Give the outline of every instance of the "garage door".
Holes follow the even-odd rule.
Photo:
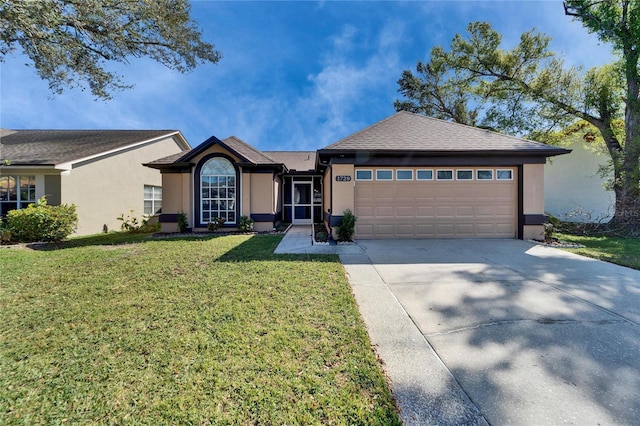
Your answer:
[[[362,239],[381,238],[515,238],[517,226],[517,188],[516,169],[477,168],[453,169],[388,169],[357,169],[355,187],[356,238]]]

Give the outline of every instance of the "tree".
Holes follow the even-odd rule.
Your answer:
[[[131,87],[123,83],[122,77],[104,68],[108,62],[127,63],[131,57],[149,57],[172,69],[182,72],[190,71],[199,64],[208,62],[217,63],[222,56],[212,45],[201,40],[201,34],[196,25],[190,18],[190,3],[186,0],[39,0],[35,1],[15,0],[0,1],[0,61],[20,48],[32,62],[40,77],[48,81],[50,89],[59,95],[67,87],[88,87],[96,98],[110,99],[112,91]]]
[[[588,70],[585,74],[574,68],[565,68],[563,62],[549,50],[549,37],[533,30],[522,34],[519,43],[511,50],[501,50],[502,37],[487,22],[475,22],[468,25],[468,39],[456,34],[448,51],[434,47],[430,64],[418,64],[418,76],[406,70],[398,82],[405,100],[395,102],[396,109],[407,109],[460,122],[456,110],[473,112],[480,125],[508,133],[544,141],[550,132],[565,129],[582,119],[596,128],[601,135],[612,158],[614,177],[613,188],[616,196],[615,213],[610,223],[611,229],[640,234],[640,177],[639,162],[640,142],[640,112],[637,108],[639,83],[637,79],[638,54],[635,47],[627,49],[632,53],[623,54],[621,62]],[[633,25],[628,24],[632,16],[639,16],[637,11],[626,15],[627,26],[640,28],[640,18],[636,18]],[[625,75],[627,83],[635,75],[635,92],[629,89],[625,92],[623,82]],[[615,124],[624,117],[625,132],[620,132]],[[583,2],[566,2],[569,11],[575,10],[573,4]],[[635,74],[629,70],[629,60],[635,64]],[[466,104],[455,109],[453,99]],[[633,44],[640,40],[640,34],[636,34]],[[473,120],[464,124],[477,124]]]

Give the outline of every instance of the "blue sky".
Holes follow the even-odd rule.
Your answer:
[[[116,93],[111,101],[95,100],[90,93],[76,89],[66,91],[61,95],[52,95],[21,54],[13,54],[0,65],[0,127],[11,129],[179,129],[193,147],[213,135],[222,138],[234,135],[262,150],[314,150],[332,143],[394,113],[393,101],[398,98],[397,81],[404,69],[413,69],[418,60],[427,60],[431,48],[436,45],[448,46],[455,33],[463,33],[470,21],[489,21],[504,37],[505,48],[515,45],[521,33],[534,28],[553,37],[552,49],[563,56],[567,64],[589,67],[611,61],[610,47],[603,44],[564,14],[561,1],[319,1],[242,1],[192,1],[192,17],[198,22],[206,40],[214,43],[224,56],[220,63],[203,65],[188,74],[179,74],[147,59],[132,59],[130,64],[113,67],[135,88]]]

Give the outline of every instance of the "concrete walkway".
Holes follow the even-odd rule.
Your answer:
[[[312,246],[311,226],[291,228],[275,253],[335,253],[340,256],[371,340],[387,374],[404,423],[408,425],[476,425],[499,424],[537,425],[580,424],[640,424],[640,314],[640,272],[555,249],[515,240],[368,240],[349,246]]]
[[[312,238],[313,229],[312,225],[293,225],[288,230],[278,246],[274,251],[275,254],[337,254],[362,253],[362,249],[357,244],[338,245],[314,244]]]
[[[369,258],[360,245],[312,245],[312,228],[309,224],[290,227],[274,254],[338,254],[345,269],[360,310],[377,353],[384,362],[384,369],[390,378],[393,393],[401,411],[401,418],[405,424],[472,425],[487,425],[487,423],[444,365],[373,267]]]

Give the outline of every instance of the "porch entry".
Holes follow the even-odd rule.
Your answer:
[[[284,180],[283,194],[284,202],[284,221],[295,224],[309,224],[322,221],[322,203],[321,178],[318,176],[286,176]]]

